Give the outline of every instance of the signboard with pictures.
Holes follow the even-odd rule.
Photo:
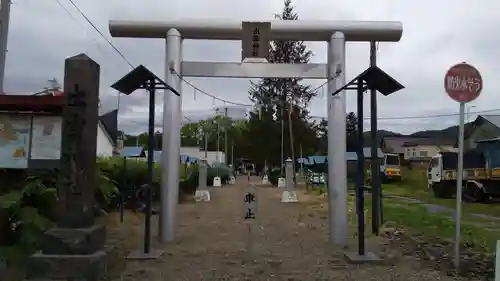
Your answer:
[[[257,194],[256,189],[253,185],[249,185],[247,189],[245,190],[243,198],[244,212],[244,220],[247,222],[251,222],[256,220],[257,210]]]
[[[271,22],[242,22],[242,62],[267,62],[267,58],[269,53],[269,41],[271,29]]]

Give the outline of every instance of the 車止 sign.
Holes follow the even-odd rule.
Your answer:
[[[253,185],[249,185],[247,189],[245,191],[243,199],[244,207],[244,220],[247,221],[251,221],[256,219],[257,206],[257,202],[256,189]]]
[[[474,67],[464,62],[459,64],[455,65],[448,70],[445,76],[444,84],[447,94],[454,100],[461,103],[465,103],[470,102],[474,100],[479,96],[481,91],[483,87],[483,83],[482,78],[478,70]]]
[[[271,22],[242,22],[242,61],[260,61],[264,62],[268,60],[267,59],[269,52],[269,40],[271,29]]]

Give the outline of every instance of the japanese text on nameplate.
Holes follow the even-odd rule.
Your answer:
[[[254,57],[258,56],[258,52],[260,47],[259,40],[260,42],[260,32],[259,28],[254,28],[252,35],[252,56],[254,56]]]

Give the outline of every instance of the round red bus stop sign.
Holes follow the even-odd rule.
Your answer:
[[[474,100],[479,96],[481,91],[483,87],[483,83],[482,78],[478,70],[472,66],[464,62],[459,64],[455,65],[449,69],[445,76],[444,83],[445,89],[450,98],[456,101],[461,103],[465,103],[470,102]]]

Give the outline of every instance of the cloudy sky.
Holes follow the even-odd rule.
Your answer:
[[[499,109],[498,96],[494,84],[500,72],[500,20],[498,13],[500,2],[493,0],[470,1],[460,0],[431,0],[409,1],[387,0],[351,0],[347,1],[293,0],[301,20],[389,20],[403,22],[403,36],[400,42],[379,44],[378,65],[407,87],[393,96],[379,98],[379,127],[404,133],[427,129],[443,128],[457,123],[459,117],[407,118],[400,117],[422,116],[458,113],[458,105],[448,98],[443,88],[444,74],[451,65],[465,61],[480,69],[484,82],[484,88],[480,97],[468,106],[471,121],[475,116],[474,112]],[[67,0],[12,0],[5,84],[5,92],[10,93],[36,92],[47,85],[47,80],[55,77],[62,82],[64,58],[83,52],[101,64],[101,100],[105,109],[117,108],[117,93],[107,87],[130,70],[129,66],[85,20]],[[242,20],[267,20],[282,9],[283,0],[168,0],[73,0],[84,13],[125,56],[134,65],[144,64],[160,76],[164,76],[164,40],[148,39],[110,38],[108,20],[164,20],[198,18],[222,18]],[[186,40],[183,51],[184,59],[204,61],[240,61],[240,42],[194,41]],[[190,82],[207,92],[226,100],[248,104],[248,79],[191,79]],[[142,92],[120,99],[120,127],[131,133],[147,130],[147,96]],[[225,106],[222,102],[214,101],[184,84],[183,89],[183,111],[191,119],[198,119],[214,113],[213,108]],[[365,69],[369,61],[369,44],[348,42],[347,47],[347,81]],[[312,103],[311,110],[313,116],[326,116],[326,99],[322,90]],[[313,62],[326,63],[326,43],[307,43],[314,53]],[[348,97],[348,111],[357,110],[352,92]],[[305,81],[317,86],[325,82],[320,80]],[[163,108],[160,98],[157,104],[158,112]],[[156,115],[161,118],[161,111]]]

